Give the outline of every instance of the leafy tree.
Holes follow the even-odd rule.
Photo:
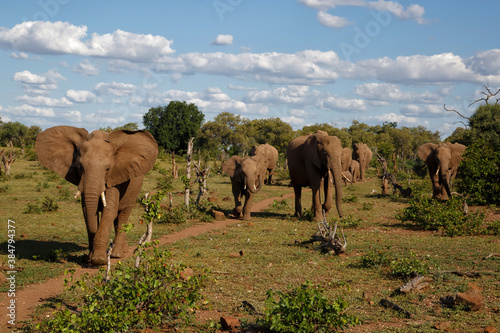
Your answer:
[[[483,105],[479,106],[472,116],[469,119],[470,132],[468,145],[477,140],[482,139],[487,145],[491,145],[495,151],[500,151],[500,104],[495,104],[493,105]]]
[[[28,132],[28,126],[24,125],[19,122],[9,122],[0,124],[0,145],[5,146],[10,145],[21,146],[25,137]]]
[[[179,152],[187,150],[188,139],[195,136],[199,131],[204,119],[204,115],[195,104],[177,101],[172,101],[166,106],[159,106],[155,108],[150,108],[148,112],[143,116],[143,122],[145,127],[155,138],[160,146],[168,150],[172,150]]]
[[[203,124],[199,133],[196,139],[195,145],[209,151],[222,151],[229,155],[233,155],[248,151],[255,142],[253,136],[250,132],[252,129],[249,125],[249,121],[248,119],[229,112],[222,112],[215,117],[213,121],[209,121]]]
[[[332,125],[325,123],[319,124],[317,123],[313,125],[305,126],[299,131],[299,135],[305,135],[315,133],[319,130],[326,131],[329,135],[336,136],[340,139],[343,147],[352,147],[352,136],[348,133],[346,129],[340,129],[332,126]]]
[[[280,153],[284,153],[290,142],[294,137],[294,132],[292,128],[289,124],[284,122],[279,118],[268,118],[264,119],[260,119],[252,120],[249,124],[253,129],[248,131],[254,135],[253,137],[255,141],[255,143],[251,145],[258,144],[262,144],[267,143],[275,147]]]
[[[366,124],[358,122],[359,121],[354,120],[351,125],[348,129],[349,134],[351,135],[353,144],[358,143],[363,143],[367,144],[370,148],[376,146],[376,134],[370,126]]]

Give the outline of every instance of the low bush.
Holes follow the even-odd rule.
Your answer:
[[[82,302],[77,309],[62,307],[55,313],[53,318],[44,321],[37,325],[37,329],[44,332],[117,332],[140,331],[147,328],[154,330],[170,324],[172,320],[180,319],[188,321],[201,297],[201,289],[208,278],[203,274],[184,276],[185,266],[172,262],[170,253],[146,246],[145,250],[140,254],[142,258],[140,267],[129,266],[119,262],[112,273],[110,281],[106,281],[104,268],[94,276],[87,275],[73,285],[70,289],[82,295]]]
[[[313,286],[310,282],[306,282],[286,293],[272,290],[267,291],[267,297],[265,303],[265,309],[264,318],[259,321],[262,326],[266,327],[274,332],[295,332],[299,333],[316,332],[334,332],[359,323],[358,318],[345,313],[348,306],[347,302],[341,298],[331,302],[323,295],[323,289],[319,286]]]
[[[24,212],[24,214],[31,214],[33,213],[38,214],[46,212],[51,212],[56,211],[60,208],[59,207],[56,201],[52,198],[48,196],[46,196],[38,203],[27,203]]]
[[[443,234],[448,236],[467,235],[477,235],[486,233],[483,227],[484,221],[484,213],[480,212],[466,212],[465,206],[466,202],[464,198],[454,197],[444,203],[429,197],[417,196],[409,200],[409,206],[395,216],[399,221],[404,222],[410,221],[418,225],[426,230],[442,230]]]

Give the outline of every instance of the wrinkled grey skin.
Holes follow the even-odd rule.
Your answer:
[[[373,155],[372,151],[370,149],[366,144],[362,143],[356,143],[354,146],[353,155],[353,159],[357,161],[358,161],[360,168],[360,181],[365,181],[366,179],[365,172],[367,169],[372,159]]]
[[[85,129],[68,126],[56,126],[39,133],[36,142],[35,147],[40,163],[44,166],[53,170],[61,176],[78,187],[82,197],[82,209],[87,228],[89,243],[89,259],[92,264],[101,265],[107,262],[107,251],[111,230],[114,225],[115,235],[112,257],[122,257],[128,249],[125,232],[122,227],[128,223],[128,218],[139,194],[144,176],[152,168],[158,153],[158,147],[156,141],[151,134],[145,131],[116,131],[109,133],[102,131],[94,131],[89,134]]]
[[[266,170],[267,170],[266,165],[260,164],[252,157],[248,156],[243,158],[238,156],[233,156],[223,164],[223,172],[229,175],[232,183],[232,191],[235,203],[233,214],[236,218],[241,218],[248,221],[251,217],[251,210],[253,203],[254,196],[261,188],[264,182]],[[245,203],[243,207],[242,203],[242,198],[245,197]]]
[[[423,160],[427,166],[432,184],[433,188],[433,197],[442,200],[446,200],[451,197],[450,185],[452,181],[456,176],[459,165],[462,159],[462,156],[467,147],[463,144],[446,142],[440,144],[426,143],[418,147],[417,152],[419,158]]]
[[[249,155],[260,165],[264,165],[269,174],[268,178],[264,180],[264,184],[270,185],[274,171],[276,167],[278,159],[278,150],[270,144],[260,144],[262,145],[255,146],[250,150]]]
[[[287,152],[288,166],[292,184],[295,194],[295,215],[300,217],[302,213],[301,198],[302,187],[310,186],[312,190],[312,209],[314,212],[315,220],[319,221],[323,219],[323,210],[327,213],[333,206],[333,190],[335,186],[335,202],[339,216],[343,217],[341,208],[342,198],[342,173],[341,168],[342,148],[340,140],[335,136],[330,136],[325,132],[319,131],[314,134],[302,136],[292,140],[288,147]],[[321,205],[320,196],[320,189],[322,181],[326,200]]]

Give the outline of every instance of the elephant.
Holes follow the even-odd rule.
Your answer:
[[[94,131],[89,134],[87,130],[70,126],[54,126],[38,134],[35,145],[35,150],[42,165],[54,171],[59,175],[78,187],[81,197],[82,209],[87,229],[89,245],[89,262],[94,265],[102,265],[107,263],[107,249],[112,226],[114,225],[115,235],[113,250],[111,256],[117,258],[123,257],[128,248],[123,225],[127,224],[129,216],[140,192],[144,175],[151,170],[158,154],[158,146],[156,141],[150,133],[142,130],[138,131],[117,130],[110,133],[98,130]]]
[[[355,183],[359,181],[360,179],[360,169],[359,162],[355,160],[352,160],[349,166],[349,172],[351,173],[352,179],[352,183]]]
[[[370,149],[366,144],[362,143],[357,143],[354,145],[353,158],[354,160],[358,161],[360,169],[360,175],[359,179],[360,181],[364,181],[366,180],[365,173],[372,159],[373,155],[372,151]]]
[[[342,153],[342,161],[341,159],[342,170],[345,174],[346,171],[349,171],[349,167],[351,163],[352,159],[352,149],[347,147],[344,147]]]
[[[418,147],[417,152],[419,158],[423,160],[427,166],[432,183],[433,191],[433,198],[444,200],[451,198],[451,193],[450,188],[451,182],[456,176],[459,165],[462,159],[462,156],[467,147],[463,144],[446,142],[441,144],[426,143]]]
[[[344,186],[347,186],[349,182],[350,183],[352,184],[353,183],[352,176],[351,172],[348,170],[342,172],[342,177],[344,182]]]
[[[232,191],[235,203],[235,207],[233,210],[233,215],[237,218],[241,218],[244,220],[249,220],[254,196],[261,188],[264,182],[265,174],[267,167],[264,163],[260,164],[252,157],[248,156],[245,157],[233,156],[222,165],[223,172],[229,175],[232,183]],[[243,207],[241,202],[243,195],[245,198],[245,203]]]
[[[289,172],[295,195],[295,216],[302,216],[301,197],[302,187],[310,186],[312,190],[312,209],[314,212],[314,218],[317,222],[323,219],[323,209],[326,213],[333,207],[333,188],[335,185],[336,201],[336,206],[339,216],[343,216],[341,207],[342,199],[342,172],[341,168],[342,148],[340,140],[335,136],[329,136],[327,132],[319,131],[314,134],[301,136],[291,141],[287,149],[287,155]],[[323,205],[321,205],[320,198],[320,189],[322,180],[323,182],[325,200]]]
[[[270,185],[274,171],[276,167],[278,159],[278,150],[271,145],[266,143],[267,144],[263,144],[255,146],[250,150],[249,155],[260,164],[264,164],[269,174],[268,178],[264,180],[264,184]]]

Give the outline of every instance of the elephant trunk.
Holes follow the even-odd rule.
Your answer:
[[[330,169],[334,179],[335,193],[336,199],[335,197],[336,207],[340,218],[343,218],[342,207],[341,209],[342,199],[342,179],[341,160],[341,156],[333,155],[330,161]]]
[[[259,191],[261,188],[263,183],[260,175],[258,175],[256,180],[254,177],[247,177],[246,180],[246,184],[247,190],[251,192],[251,193],[255,193]],[[256,185],[256,182],[258,182],[258,185]]]
[[[448,168],[441,168],[439,174],[441,184],[443,185],[448,196],[448,198],[451,198],[451,193],[449,183],[451,175],[449,173]]]

